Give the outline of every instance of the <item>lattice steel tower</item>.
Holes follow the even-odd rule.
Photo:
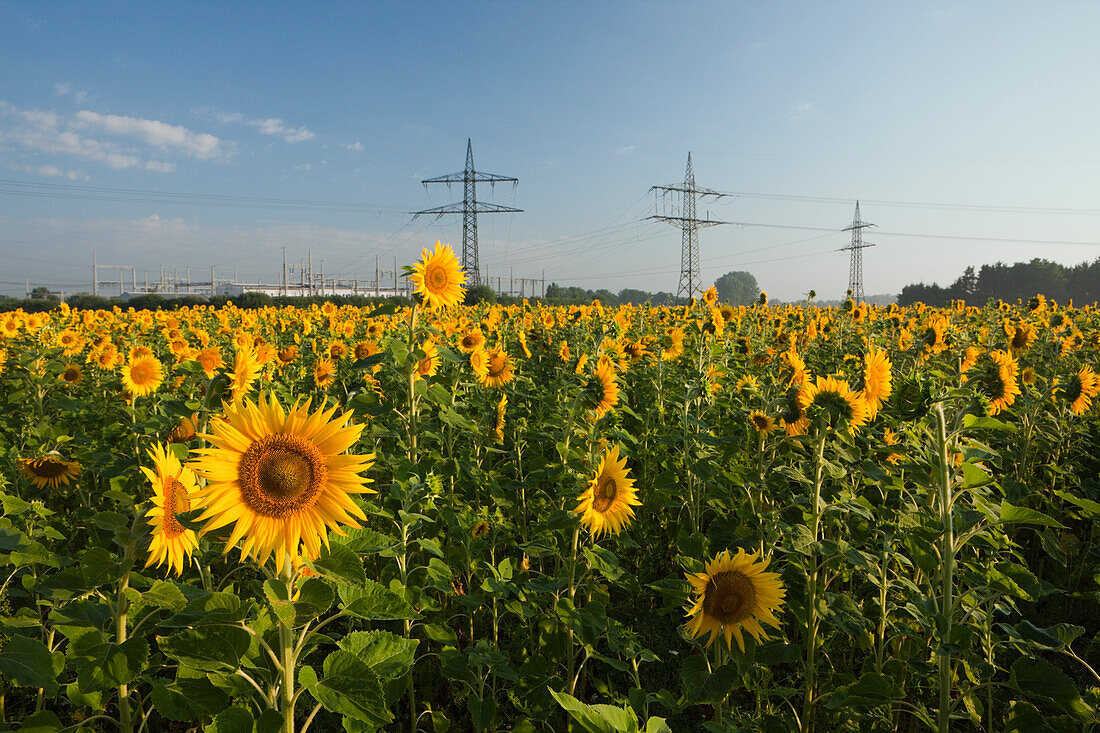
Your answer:
[[[468,138],[465,169],[460,172],[423,180],[422,183],[426,189],[428,183],[447,183],[450,190],[450,184],[462,182],[464,189],[464,201],[415,212],[414,217],[427,214],[435,214],[439,217],[445,214],[463,213],[463,225],[462,264],[465,271],[468,287],[481,284],[479,265],[477,226],[477,213],[517,213],[523,210],[515,208],[476,201],[476,182],[488,182],[493,188],[497,182],[511,182],[514,186],[518,184],[517,178],[476,171],[474,166],[471,142]]]
[[[850,245],[838,251],[851,251],[849,281],[848,290],[853,301],[858,304],[864,300],[864,294],[862,264],[862,250],[876,245],[869,243],[864,243],[862,239],[862,230],[876,224],[866,223],[861,221],[859,201],[856,201],[854,217],[852,224],[841,231],[852,231],[852,240]]]
[[[667,195],[673,192],[681,193],[679,209],[674,206],[671,214],[668,213],[646,217],[668,222],[682,230],[682,245],[680,279],[677,291],[677,298],[690,299],[701,287],[698,229],[729,222],[708,219],[698,219],[696,213],[696,196],[720,198],[728,195],[709,189],[696,186],[691,155],[689,151],[684,184],[671,184],[663,186],[655,186],[650,189],[661,192],[666,204],[664,211],[668,212]]]

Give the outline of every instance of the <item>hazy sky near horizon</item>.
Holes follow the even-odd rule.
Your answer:
[[[735,195],[699,204],[699,213],[732,223],[700,231],[703,284],[730,270],[749,270],[773,297],[793,301],[814,288],[821,298],[840,298],[848,285],[847,226],[858,198],[875,247],[864,252],[865,293],[896,293],[911,281],[950,283],[968,265],[1045,258],[1069,264],[1100,257],[1100,43],[1100,3],[1082,2],[639,2],[277,2],[0,2],[0,293],[22,294],[25,281],[71,292],[91,290],[91,263],[133,266],[155,280],[162,266],[206,280],[213,265],[218,276],[278,281],[284,246],[292,263],[312,255],[328,276],[372,279],[377,255],[384,268],[412,262],[437,239],[461,248],[461,216],[411,218],[410,212],[462,200],[462,187],[422,186],[420,180],[462,170],[469,137],[477,169],[519,178],[519,185],[479,189],[479,199],[525,210],[479,217],[482,274],[541,278],[567,285],[676,291],[680,266],[681,232],[647,217],[659,211],[650,186],[680,182],[691,150],[698,185]]]

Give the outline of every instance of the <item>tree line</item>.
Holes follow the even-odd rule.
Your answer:
[[[947,288],[934,284],[911,284],[904,287],[898,297],[898,304],[904,306],[919,302],[936,307],[948,305],[953,299],[978,304],[998,299],[1010,302],[1019,299],[1025,300],[1040,293],[1061,303],[1073,302],[1082,304],[1100,301],[1100,258],[1068,267],[1042,258],[1036,258],[1028,262],[1020,262],[1010,265],[1000,262],[990,265],[983,265],[978,271],[971,265]]]

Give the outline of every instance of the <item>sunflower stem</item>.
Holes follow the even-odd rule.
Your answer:
[[[282,679],[280,694],[282,699],[280,705],[283,718],[283,733],[294,733],[294,703],[295,699],[294,680],[295,664],[294,639],[293,630],[280,620],[279,628],[281,669]],[[293,591],[294,572],[290,558],[286,557],[280,574],[285,586],[288,599],[292,597]]]
[[[128,567],[119,582],[115,619],[116,643],[122,645],[127,639],[127,620],[129,601],[125,594],[129,584],[129,570]],[[124,733],[132,733],[133,729],[132,715],[129,702],[128,684],[120,684],[118,688],[118,699],[120,730]]]
[[[418,374],[417,365],[415,362],[409,365],[408,382],[408,404],[409,408],[408,423],[409,428],[408,441],[409,460],[415,464],[417,457],[417,416],[416,412],[417,404],[415,388]],[[407,347],[410,354],[414,348],[414,339],[417,317],[418,305],[415,301],[410,312],[407,340]]]
[[[955,548],[952,505],[953,501],[949,461],[946,422],[942,402],[937,402],[934,411],[936,422],[936,439],[939,456],[938,497],[943,534],[941,540],[942,586],[942,599],[940,611],[944,620],[941,645],[937,651],[939,691],[939,707],[937,713],[937,729],[939,733],[946,733],[949,729],[951,680],[951,653],[944,648],[951,641],[954,606],[953,592]]]
[[[577,555],[579,543],[580,527],[579,522],[573,532],[569,579],[569,598],[572,605],[575,597],[575,574],[577,562]],[[575,691],[576,680],[575,673],[574,632],[571,626],[568,630],[567,669],[567,678],[570,682],[569,694],[573,695]]]
[[[715,661],[712,673],[716,675],[724,664],[724,654],[723,641],[714,644],[715,652]],[[719,725],[723,725],[725,696],[724,696],[714,703],[715,721]]]
[[[824,449],[828,431],[823,427],[818,429],[815,446],[815,473],[811,512],[811,534],[813,542],[810,549],[807,596],[806,651],[806,687],[802,714],[803,731],[810,733],[814,730],[815,718],[815,697],[817,682],[817,635],[819,624],[817,612],[819,585],[819,567],[818,544],[820,540],[821,492],[823,477]]]

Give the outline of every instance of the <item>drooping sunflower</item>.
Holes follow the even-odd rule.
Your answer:
[[[799,391],[798,399],[801,406],[811,420],[822,416],[828,425],[834,428],[844,421],[852,429],[859,427],[868,422],[866,404],[857,392],[852,391],[847,383],[834,377],[824,377],[818,376],[815,382],[808,384]]]
[[[234,401],[240,401],[250,390],[263,368],[263,362],[258,356],[257,352],[251,346],[241,346],[236,351],[234,362],[234,371],[229,374],[232,397]]]
[[[152,529],[147,567],[154,564],[158,567],[165,563],[180,576],[187,561],[198,544],[194,531],[183,527],[176,517],[176,513],[188,511],[191,507],[191,499],[198,491],[194,474],[189,468],[182,465],[177,457],[163,445],[157,443],[148,451],[155,468],[141,467],[142,472],[147,476],[154,490],[153,505],[145,514]]]
[[[310,413],[310,402],[296,403],[286,411],[273,395],[261,396],[256,404],[247,398],[239,405],[224,404],[225,419],[213,418],[210,433],[201,435],[215,447],[197,450],[193,468],[208,482],[196,495],[206,511],[197,519],[205,523],[203,533],[231,524],[235,525],[225,545],[225,553],[241,542],[242,558],[251,555],[262,565],[273,555],[279,568],[288,559],[318,556],[322,542],[327,546],[329,529],[342,535],[341,525],[356,527],[365,514],[354,502],[351,495],[374,492],[365,486],[369,479],[359,475],[371,466],[375,454],[351,455],[344,454],[359,438],[363,425],[346,425],[346,418],[333,419],[337,406]]]
[[[161,363],[155,356],[147,355],[140,355],[133,358],[121,368],[122,381],[128,392],[136,396],[147,396],[156,390],[163,381],[163,368]]]
[[[64,460],[59,456],[51,453],[34,458],[18,458],[19,471],[38,488],[56,488],[61,485],[67,485],[79,474],[81,467],[78,462]]]
[[[501,398],[496,407],[495,412],[495,420],[492,435],[496,443],[503,443],[504,439],[504,433],[506,409],[508,403],[507,396],[502,393]]]
[[[1075,415],[1081,415],[1091,407],[1092,399],[1100,390],[1100,379],[1090,366],[1084,364],[1068,381],[1064,389],[1059,388],[1059,392],[1063,394],[1066,401],[1070,403],[1070,410]]]
[[[619,389],[617,384],[615,371],[610,361],[606,361],[601,357],[588,384],[588,388],[590,400],[590,408],[595,414],[595,418],[600,418],[607,414],[618,401]]]
[[[578,498],[578,507],[573,511],[581,515],[580,520],[596,538],[606,532],[617,534],[630,522],[634,515],[634,506],[640,506],[633,479],[628,477],[629,470],[626,466],[627,458],[619,459],[619,445],[614,445],[602,457],[595,474],[585,491]]]
[[[790,387],[785,401],[787,408],[780,419],[788,436],[793,437],[806,434],[810,421],[806,410],[803,406],[800,396],[805,387]]]
[[[884,402],[890,396],[892,389],[892,364],[885,350],[870,348],[864,357],[863,382],[863,387],[860,393],[866,406],[868,420],[873,420]]]
[[[514,378],[513,362],[509,354],[501,346],[495,346],[487,352],[487,367],[484,377],[481,381],[487,386],[497,388],[504,386]]]
[[[782,608],[786,592],[778,573],[766,572],[771,558],[760,558],[759,553],[746,553],[740,548],[735,556],[724,550],[717,554],[714,559],[706,563],[705,572],[687,574],[695,596],[684,628],[693,639],[708,633],[707,647],[722,636],[728,648],[732,649],[732,640],[736,639],[740,651],[745,651],[742,630],[747,631],[758,643],[767,638],[761,621],[775,628],[781,627],[775,613]]]
[[[193,439],[198,429],[198,413],[194,413],[190,416],[181,418],[169,434],[167,439],[169,443],[186,443]]]
[[[424,304],[428,309],[460,304],[466,296],[462,286],[466,281],[466,277],[459,264],[458,260],[450,246],[444,245],[437,241],[434,253],[423,248],[421,261],[414,266],[415,271],[411,278],[412,283],[416,286],[414,292],[422,296]]]
[[[435,344],[431,340],[423,342],[420,346],[420,350],[424,352],[425,356],[419,360],[416,366],[416,379],[436,375],[440,360],[438,350]]]

